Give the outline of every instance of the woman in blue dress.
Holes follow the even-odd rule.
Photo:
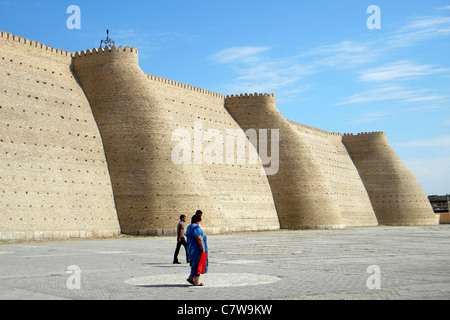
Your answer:
[[[200,276],[197,272],[198,266],[201,256],[203,252],[208,252],[207,243],[207,239],[206,235],[202,230],[199,225],[201,219],[198,215],[194,215],[191,220],[191,223],[188,227],[186,231],[187,243],[187,248],[191,263],[191,273],[187,281],[195,286],[203,286],[203,283],[200,283],[199,278]],[[207,273],[208,265],[208,259],[206,262],[205,273]]]

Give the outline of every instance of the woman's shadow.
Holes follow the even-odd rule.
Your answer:
[[[181,288],[192,287],[192,285],[190,284],[157,284],[153,285],[136,285],[136,287],[154,288]]]
[[[172,284],[157,284],[151,285],[153,284],[140,285],[136,285],[136,287],[157,288],[181,288],[190,287],[193,285],[188,283],[184,284],[180,283],[181,284],[176,284],[170,283]],[[167,263],[161,262],[147,262],[142,264],[154,267],[163,268],[180,268],[180,265],[174,265],[172,264],[168,265]]]

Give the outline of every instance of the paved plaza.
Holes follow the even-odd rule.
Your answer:
[[[208,236],[209,260],[209,273],[201,277],[204,287],[193,287],[186,282],[190,267],[184,261],[184,248],[180,252],[179,259],[184,263],[176,265],[172,264],[176,241],[174,237],[135,237],[123,236],[111,239],[70,241],[0,243],[0,299],[93,299],[224,300],[284,300],[384,299],[450,299],[450,225],[426,227],[379,227],[338,230],[323,230],[255,232]]]

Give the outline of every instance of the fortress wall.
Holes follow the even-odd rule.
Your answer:
[[[333,196],[327,201],[336,201],[340,210],[346,226],[354,227],[361,226],[374,226],[378,225],[369,197],[356,168],[342,142],[342,134],[330,133],[289,121],[296,126],[298,133],[309,147],[316,158],[320,167],[329,183],[333,191]]]
[[[130,234],[173,235],[181,213],[189,217],[199,208],[205,213],[202,228],[209,233],[255,230],[325,228],[342,228],[346,226],[399,225],[432,225],[438,223],[425,194],[415,178],[391,148],[384,133],[349,135],[333,134],[284,119],[277,109],[274,95],[263,94],[232,96],[225,97],[214,92],[144,73],[139,67],[137,49],[127,47],[97,49],[71,53],[0,31],[0,186],[0,239],[56,239],[118,235],[121,231]],[[257,150],[243,135],[248,129],[279,129],[279,168],[276,174],[263,175],[264,169],[259,156],[253,164],[249,156]],[[183,163],[174,162],[174,149],[182,147]],[[240,154],[236,134],[246,142],[245,149]],[[215,156],[216,162],[208,163],[206,155]],[[230,145],[231,141],[232,157],[228,158]]]
[[[256,152],[253,146],[247,139],[242,139],[246,144],[244,154],[239,156],[243,161],[238,163],[238,155],[237,138],[233,138],[233,149],[234,157],[228,164],[226,160],[227,147],[226,142],[227,136],[233,132],[244,136],[244,133],[224,107],[224,96],[205,90],[150,75],[147,75],[149,88],[153,95],[163,101],[166,112],[172,114],[173,129],[183,129],[188,131],[192,139],[192,147],[195,129],[201,126],[204,135],[202,149],[205,153],[209,145],[216,142],[221,149],[222,155],[219,163],[207,163],[204,158],[201,164],[196,164],[192,155],[190,164],[178,165],[186,171],[190,171],[196,166],[195,170],[200,170],[206,187],[210,195],[215,211],[221,215],[219,224],[228,231],[279,229],[279,223],[270,187],[266,176],[262,174],[263,170],[262,165],[259,160],[255,163],[250,163],[249,156],[251,151]],[[221,141],[214,138],[209,141],[205,135],[209,129],[217,130],[221,136]],[[178,142],[167,141],[160,141],[174,148]],[[206,224],[208,221],[208,214],[204,214]]]
[[[226,108],[244,130],[251,128],[257,129],[279,129],[279,169],[277,174],[268,176],[279,218],[281,227],[289,229],[324,228],[345,228],[345,222],[342,216],[341,211],[336,201],[330,201],[334,191],[323,171],[318,160],[307,141],[299,133],[296,126],[284,119],[277,109],[274,95],[257,95],[247,95],[231,96],[226,98]]]
[[[103,138],[105,151],[108,162],[119,217],[123,232],[131,234],[173,234],[181,214],[185,214],[190,218],[198,208],[204,212],[203,227],[211,233],[240,230],[271,229],[279,227],[267,180],[259,176],[243,177],[242,172],[256,173],[256,167],[249,170],[241,166],[233,167],[222,165],[199,165],[191,163],[177,164],[172,161],[172,150],[180,142],[172,141],[172,135],[178,128],[194,135],[195,120],[200,122],[203,129],[232,126],[233,122],[223,107],[223,97],[176,84],[160,78],[144,74],[138,65],[138,56],[135,50],[120,48],[109,50],[91,51],[76,54],[73,60],[74,69],[88,97]],[[243,183],[248,182],[261,185],[255,188]],[[268,218],[266,222],[259,218]],[[258,215],[251,216],[257,211]]]
[[[343,142],[349,151],[361,177],[369,196],[377,218],[380,224],[387,225],[433,225],[438,223],[429,201],[423,190],[413,175],[393,150],[387,140],[386,135],[382,132],[376,132],[374,133],[366,133],[355,135],[349,134],[343,136]]]
[[[100,135],[87,100],[70,69],[71,60],[70,53],[56,49],[0,31],[0,216],[0,239],[51,239],[105,236],[118,235],[120,231],[113,196],[111,184]]]

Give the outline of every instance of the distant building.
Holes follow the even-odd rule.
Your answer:
[[[437,213],[449,213],[449,195],[429,195],[428,198],[432,206],[434,212]]]

